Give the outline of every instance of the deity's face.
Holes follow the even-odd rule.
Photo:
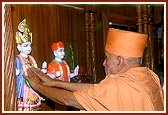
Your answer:
[[[30,42],[27,42],[23,43],[17,46],[17,47],[20,52],[20,53],[25,54],[27,55],[31,53],[32,49],[32,43]]]
[[[58,49],[54,51],[55,58],[63,60],[61,59],[63,59],[65,55],[64,48],[58,48]]]

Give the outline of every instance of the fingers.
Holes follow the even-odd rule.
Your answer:
[[[48,81],[52,79],[47,75],[42,72],[41,71],[41,70],[36,69],[38,68],[30,67],[32,68],[28,68],[28,75],[30,72],[31,76],[33,73],[34,77],[35,75],[40,78],[40,79],[44,81]]]
[[[34,77],[33,76],[33,71],[31,71],[28,69],[27,68],[28,76]]]
[[[27,69],[28,77],[34,77],[34,71],[32,71],[29,69]],[[26,76],[26,78],[27,78],[27,77]]]
[[[25,77],[29,82],[31,86],[32,87],[34,87],[32,88],[36,90],[36,86],[39,84],[41,84],[41,82],[39,78],[38,79],[37,75],[34,74],[34,71],[33,71],[29,69],[29,71],[27,68],[28,76],[25,76]]]
[[[32,70],[32,72],[37,72],[37,74],[39,70],[40,71],[38,68],[32,67],[30,68],[28,68],[28,70]]]
[[[29,75],[29,73],[31,73],[38,76],[39,77],[44,73],[40,72],[42,71],[37,68],[32,67],[27,69]]]
[[[35,76],[34,77],[34,72],[29,70],[28,68],[27,70],[28,76],[25,76],[26,79],[30,82]]]

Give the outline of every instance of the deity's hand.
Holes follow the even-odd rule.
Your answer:
[[[16,75],[17,77],[20,73],[20,70],[18,69],[16,69]]]
[[[56,77],[62,76],[61,75],[60,71],[56,71],[55,76],[56,74]]]
[[[79,67],[79,66],[78,64],[75,68],[73,73],[70,73],[70,78],[74,77],[78,75]]]
[[[42,82],[41,82],[43,85],[52,86],[54,85],[52,84],[56,81],[52,79],[47,75],[42,72],[42,71],[37,68],[32,67],[27,69],[28,75],[28,77],[35,77],[40,78]],[[26,76],[26,78],[27,78],[27,77]]]
[[[77,65],[74,70],[74,74],[75,76],[78,75],[79,67],[79,65]]]
[[[47,62],[45,60],[42,64],[42,69],[40,70],[44,73],[47,73]]]
[[[54,79],[61,76],[61,75],[60,71],[55,71],[57,72],[53,74],[47,73],[47,74],[50,78]]]

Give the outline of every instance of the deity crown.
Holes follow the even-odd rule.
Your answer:
[[[27,42],[32,42],[32,34],[29,29],[29,26],[26,19],[25,19],[19,23],[18,28],[18,32],[17,30],[16,35],[15,39],[16,37],[16,42],[17,44],[21,44]]]

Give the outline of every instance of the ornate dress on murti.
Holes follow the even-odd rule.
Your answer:
[[[17,101],[18,111],[32,111],[41,110],[40,104],[41,106],[41,101],[43,98],[39,96],[39,94],[34,91],[31,87],[29,83],[29,82],[23,77],[27,75],[27,68],[31,66],[37,68],[37,64],[35,60],[32,56],[29,55],[30,52],[27,53],[27,48],[26,51],[25,52],[21,52],[25,50],[25,48],[32,47],[30,46],[26,46],[28,45],[22,46],[24,42],[25,43],[32,43],[32,34],[29,29],[29,26],[26,19],[23,20],[23,21],[19,23],[18,27],[18,31],[16,33],[16,41],[17,47],[19,50],[20,54],[16,56],[15,61],[15,66],[17,71],[20,73],[16,74],[16,81],[17,97]],[[26,56],[25,57],[21,56],[21,54]],[[23,48],[22,50],[21,45]]]

